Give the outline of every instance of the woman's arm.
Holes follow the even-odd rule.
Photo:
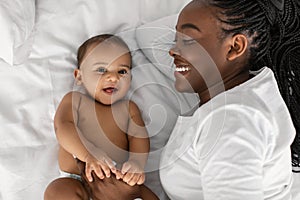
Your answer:
[[[134,199],[140,197],[142,192],[140,186],[136,185],[135,186],[131,186],[124,182],[116,179],[116,178],[113,174],[110,178],[99,179],[93,172],[92,174],[93,178],[92,182],[88,181],[87,176],[86,178],[85,173],[82,173],[83,183],[85,187],[89,193],[90,197],[94,200],[99,200],[130,199]],[[77,159],[77,163],[80,171],[83,172],[85,171],[85,163],[84,163]]]
[[[77,165],[79,169],[82,173],[83,184],[87,191],[88,191],[89,197],[90,197],[94,200],[108,200],[131,199],[135,199],[140,198],[144,200],[159,200],[159,198],[148,188],[144,185],[140,186],[137,185],[131,186],[119,180],[113,175],[109,178],[100,179],[94,174],[93,173],[94,181],[90,183],[87,179],[87,178],[83,172],[85,171],[85,163],[81,162],[80,160],[76,159],[77,161]]]

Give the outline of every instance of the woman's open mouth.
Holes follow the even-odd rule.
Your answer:
[[[180,75],[184,75],[188,73],[191,69],[189,66],[190,65],[177,65],[175,69],[176,72],[182,74]]]

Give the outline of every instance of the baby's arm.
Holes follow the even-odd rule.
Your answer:
[[[121,175],[116,174],[118,178],[121,178],[130,185],[143,184],[145,180],[144,168],[146,164],[148,156],[150,145],[148,134],[144,124],[144,122],[141,116],[139,109],[136,104],[130,101],[129,104],[129,112],[130,116],[128,129],[127,134],[128,134],[129,148],[129,157],[128,161],[123,164],[121,171]]]
[[[86,175],[89,180],[92,181],[91,171],[95,171],[95,172],[99,178],[104,178],[103,172],[108,178],[110,175],[110,167],[114,168],[113,162],[107,157],[105,153],[98,149],[91,143],[83,137],[79,130],[76,126],[77,122],[77,110],[75,109],[80,101],[80,94],[74,92],[70,92],[64,96],[56,112],[54,120],[55,131],[57,139],[62,148],[80,160],[86,163]],[[93,156],[90,152],[97,156],[97,158]],[[89,147],[89,152],[86,147]]]

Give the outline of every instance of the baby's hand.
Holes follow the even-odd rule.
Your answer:
[[[92,171],[94,171],[97,176],[101,179],[103,179],[106,175],[106,177],[110,177],[111,173],[111,171],[114,172],[116,171],[115,167],[112,161],[106,154],[102,154],[101,157],[98,153],[96,159],[92,154],[88,154],[85,159],[86,165],[85,171],[87,179],[91,182],[93,181],[92,175]]]
[[[123,164],[121,171],[116,172],[116,175],[117,179],[124,179],[122,180],[131,186],[132,186],[136,184],[140,185],[144,183],[145,179],[145,177],[144,170],[136,162],[132,161],[128,161]]]

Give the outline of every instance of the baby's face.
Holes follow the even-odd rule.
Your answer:
[[[127,49],[117,44],[111,43],[107,43],[103,42],[97,45],[93,45],[89,47],[85,56],[84,60],[81,65],[81,70],[82,82],[88,93],[98,101],[106,105],[110,105],[123,98],[129,90],[131,81],[131,56]]]

